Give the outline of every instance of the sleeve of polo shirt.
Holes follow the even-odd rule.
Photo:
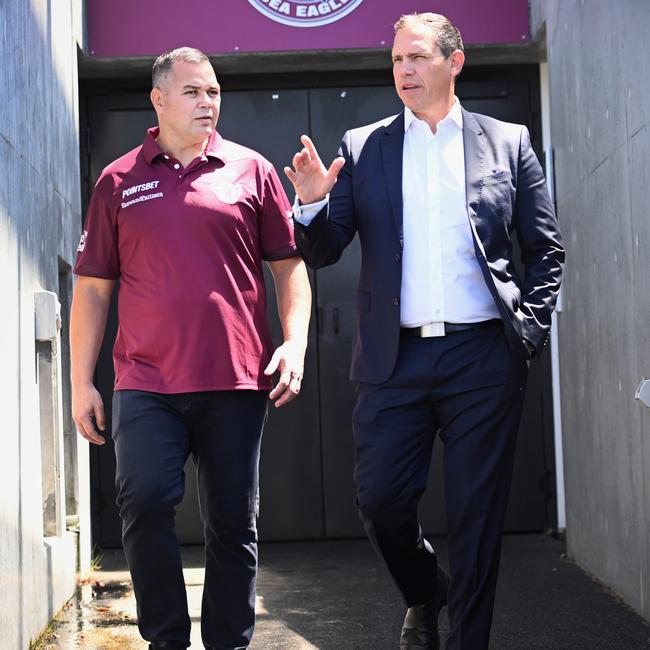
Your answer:
[[[96,184],[87,210],[83,233],[78,248],[77,259],[72,273],[77,275],[94,277],[106,279],[116,279],[120,276],[116,216],[113,206],[114,180],[110,174],[102,174]]]
[[[271,261],[293,257],[299,255],[295,241],[291,206],[280,180],[273,166],[269,164],[264,177],[262,192],[262,212],[260,222],[260,237],[262,256],[264,260]]]

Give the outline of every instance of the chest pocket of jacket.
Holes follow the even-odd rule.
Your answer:
[[[493,185],[498,184],[504,182],[511,182],[512,176],[510,170],[501,170],[501,171],[485,176],[483,180],[483,185]]]

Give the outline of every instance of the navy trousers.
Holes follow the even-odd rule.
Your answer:
[[[353,419],[355,442],[355,477],[359,510],[371,543],[385,562],[408,606],[425,603],[433,598],[437,561],[434,551],[423,537],[417,518],[417,505],[426,487],[434,440],[439,430],[444,447],[444,485],[448,530],[451,581],[448,598],[450,628],[447,649],[479,650],[488,647],[500,554],[501,536],[510,487],[515,444],[527,375],[527,361],[510,350],[500,322],[483,329],[464,331],[427,339],[401,338],[397,365],[390,379],[381,385],[360,384]]]
[[[189,646],[191,627],[179,548],[175,532],[175,509],[184,494],[184,464],[191,453],[197,469],[199,499],[205,535],[205,579],[201,616],[202,640],[207,648],[235,650],[248,647],[253,633],[257,560],[258,465],[262,430],[266,418],[268,393],[244,390],[165,395],[135,390],[124,390],[113,393],[113,438],[115,443],[117,500],[123,525],[123,545],[134,585],[140,634],[147,641],[174,641]]]

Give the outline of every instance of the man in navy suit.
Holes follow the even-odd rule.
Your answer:
[[[450,627],[447,648],[475,650],[488,647],[500,552],[500,544],[528,366],[546,343],[562,274],[564,251],[554,210],[526,128],[464,111],[453,91],[465,59],[460,31],[444,16],[426,13],[404,16],[396,24],[392,56],[395,86],[405,108],[399,115],[345,133],[338,158],[326,170],[308,137],[285,172],[296,188],[296,242],[306,262],[317,268],[336,262],[357,232],[362,252],[351,375],[359,390],[353,417],[357,503],[370,540],[388,568],[407,605],[400,648],[439,648],[438,614],[448,603]],[[448,527],[451,582],[418,525],[417,506],[426,485],[434,438],[439,430],[444,446],[444,482]],[[517,233],[524,273],[514,268],[512,236]]]

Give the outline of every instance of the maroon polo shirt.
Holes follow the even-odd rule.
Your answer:
[[[256,152],[225,140],[214,131],[203,154],[186,167],[164,154],[155,141],[159,129],[150,129],[143,144],[109,165],[101,174],[91,198],[74,274],[119,280],[118,306],[119,326],[114,348],[115,389],[135,389],[165,393],[239,389],[268,390],[271,381],[262,373],[271,358],[271,339],[266,317],[266,299],[262,260],[277,260],[297,255],[288,200],[273,166]]]

